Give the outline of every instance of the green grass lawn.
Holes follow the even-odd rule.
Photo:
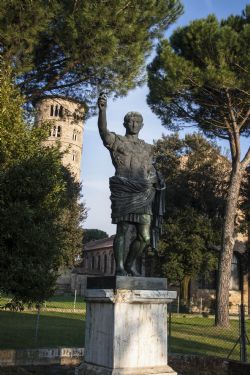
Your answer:
[[[46,311],[42,311],[40,318],[39,332],[37,341],[35,340],[36,314],[34,311],[17,312],[0,311],[0,349],[9,349],[64,346],[67,347],[84,347],[85,305],[83,305],[82,313]],[[218,356],[226,358],[233,347],[238,337],[238,320],[232,320],[230,329],[220,329],[214,326],[214,319],[187,315],[186,317],[180,315],[172,314],[171,335],[169,338],[169,348],[170,352],[175,353],[196,354],[214,356]],[[239,344],[230,357],[232,359],[239,359]],[[250,320],[246,321],[248,338],[250,338]],[[250,358],[250,345],[248,345],[248,358]],[[52,303],[60,303],[59,297]],[[64,300],[65,304],[68,302]]]
[[[72,295],[61,295],[63,296],[58,295],[60,296],[55,296],[51,297],[47,302],[46,300],[46,308],[52,308],[69,309],[73,309],[74,307],[74,296]],[[76,299],[75,309],[82,309],[86,310],[86,305],[84,301],[83,297],[77,296]]]
[[[39,331],[37,340],[35,340],[35,332],[37,315],[33,312],[18,312],[0,311],[0,349],[19,349],[41,347],[56,347],[60,346],[71,347],[84,347],[84,341],[85,319],[85,313],[81,314],[54,312],[42,312],[40,318]]]
[[[239,336],[239,325],[238,320],[231,320],[230,329],[225,329],[214,327],[214,319],[201,317],[186,317],[175,315],[172,316],[171,332],[171,336],[169,339],[169,346],[170,352],[175,353],[196,354],[214,356],[218,356],[226,358],[233,347]],[[238,344],[230,357],[232,359],[239,359],[240,349]],[[246,320],[246,325],[248,337],[250,338],[250,321]],[[250,358],[250,345],[248,345],[248,358]]]

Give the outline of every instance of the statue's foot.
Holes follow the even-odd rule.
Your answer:
[[[118,269],[120,270],[116,270],[115,275],[116,276],[128,276],[128,273],[124,270],[126,269]]]
[[[126,268],[127,274],[130,276],[137,277],[141,277],[141,275],[136,269],[132,268]]]

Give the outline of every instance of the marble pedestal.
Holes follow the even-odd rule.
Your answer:
[[[88,280],[86,294],[87,308],[84,362],[76,370],[76,375],[147,375],[151,374],[164,375],[178,375],[175,371],[168,366],[167,339],[167,306],[176,296],[176,292],[168,291],[165,279],[153,278],[112,277],[94,278]]]

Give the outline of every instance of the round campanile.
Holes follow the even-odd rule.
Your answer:
[[[42,126],[43,123],[51,122],[51,126],[48,138],[45,143],[46,145],[51,146],[55,145],[56,142],[60,141],[60,146],[62,151],[68,151],[64,154],[62,162],[64,166],[68,167],[77,181],[80,181],[80,168],[82,152],[83,136],[83,119],[85,111],[85,107],[84,103],[76,101],[73,99],[55,96],[46,96],[37,101],[35,106],[36,110],[36,117],[35,122],[37,126]]]

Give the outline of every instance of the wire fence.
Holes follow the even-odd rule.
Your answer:
[[[38,308],[34,306],[30,308],[26,307],[23,311],[16,312],[1,308],[0,312],[0,349],[19,349],[45,347],[84,347],[85,322],[86,314],[86,305],[83,298],[75,292],[74,294],[55,296]],[[4,306],[8,299],[2,297],[0,300],[0,305]]]
[[[176,304],[170,305],[168,317],[168,345],[170,353],[192,354],[210,356],[216,356],[228,359],[240,360],[244,362],[250,361],[250,320],[247,314],[246,306],[240,305],[235,306],[234,312],[238,310],[238,314],[231,316],[229,327],[225,328],[215,326],[215,316],[201,310],[200,314],[181,313],[181,307]]]
[[[66,347],[84,347],[84,342],[86,311],[86,305],[83,298],[76,293],[69,295],[55,296],[38,308],[25,309],[24,311],[16,312],[0,309],[0,349],[12,349]],[[205,311],[201,309],[199,313],[181,312],[182,309],[177,299],[177,301],[169,306],[168,323],[168,345],[170,353],[193,354],[207,356],[216,356],[244,361],[245,362],[250,361],[250,319],[244,306],[235,306],[235,310],[239,313],[230,317],[230,326],[226,328],[215,327],[215,318],[213,314],[209,314]],[[0,306],[7,302],[7,298],[0,298]]]

